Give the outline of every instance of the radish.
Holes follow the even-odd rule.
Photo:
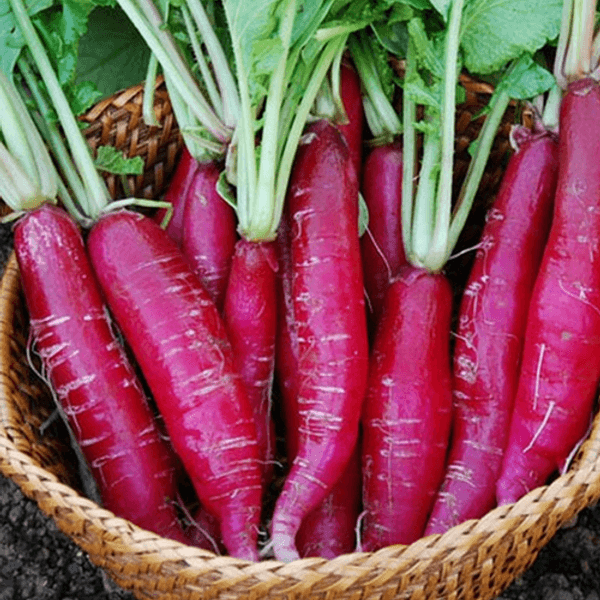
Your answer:
[[[218,517],[224,543],[230,555],[251,560],[257,560],[257,536],[260,517],[261,495],[259,456],[253,415],[244,387],[234,365],[234,356],[218,310],[174,243],[154,221],[135,213],[123,210],[104,215],[93,227],[88,237],[88,251],[100,284],[111,310],[130,345],[154,396],[167,428],[173,446],[185,466],[203,506]]]
[[[255,421],[260,459],[262,463],[263,487],[267,489],[272,479],[275,456],[275,426],[271,414],[271,395],[274,372],[275,339],[277,323],[276,277],[277,259],[273,243],[258,244],[242,240],[236,245],[225,297],[224,319],[234,354],[234,363],[246,387]]]
[[[74,437],[88,463],[105,508],[137,525],[181,542],[189,542],[178,519],[174,504],[177,497],[175,458],[159,431],[137,376],[114,332],[109,315],[87,256],[80,230],[72,218],[63,210],[51,205],[60,196],[64,203],[75,208],[60,181],[50,156],[17,90],[0,71],[0,97],[4,109],[0,117],[0,129],[7,146],[0,143],[0,168],[3,172],[0,195],[14,211],[27,209],[15,226],[14,243],[36,351],[41,357],[44,372],[67,419]],[[18,66],[26,78],[31,82],[29,67],[21,58]],[[86,197],[81,197],[84,208]]]
[[[231,555],[251,560],[258,559],[257,536],[261,505],[260,469],[254,422],[249,402],[233,363],[233,354],[219,312],[177,246],[152,218],[119,208],[131,201],[109,203],[108,193],[93,165],[89,151],[45,53],[20,0],[14,0],[20,24],[40,70],[70,146],[84,176],[76,187],[81,190],[86,184],[93,194],[88,202],[85,223],[92,226],[86,241],[91,262],[102,291],[142,371],[161,413],[174,448],[186,469],[204,507],[218,517],[224,544]],[[76,169],[72,166],[64,171],[75,181]],[[67,152],[58,152],[59,161]]]
[[[559,122],[559,169],[552,225],[529,306],[522,361],[508,442],[496,488],[498,504],[513,503],[531,489],[544,483],[555,470],[565,468],[570,454],[588,429],[600,379],[600,351],[598,333],[600,329],[600,260],[598,253],[600,222],[600,168],[597,157],[600,147],[600,87],[590,75],[595,67],[591,62],[595,3],[588,1],[577,4],[567,1],[556,63],[559,80],[566,90],[561,103]]]
[[[452,290],[445,276],[407,265],[390,284],[371,353],[368,390],[362,417],[363,433],[362,456],[364,517],[361,550],[372,551],[396,543],[409,544],[420,538],[442,475],[450,427],[451,404],[449,331],[452,311]]]
[[[358,180],[360,181],[362,172],[364,116],[360,78],[354,66],[348,60],[343,60],[340,69],[340,97],[343,104],[346,115],[345,121],[337,124],[338,129],[346,141],[350,150],[351,158],[356,170]]]
[[[195,174],[188,189],[183,214],[183,223],[182,250],[189,260],[195,272],[202,282],[219,310],[223,309],[229,273],[236,243],[238,238],[236,231],[236,216],[233,208],[224,201],[218,193],[216,186],[221,170],[215,161],[196,162]]]
[[[465,180],[456,199],[453,198],[454,128],[458,77],[457,62],[461,41],[463,0],[451,2],[442,41],[438,32],[428,34],[424,20],[419,16],[408,22],[408,46],[403,103],[403,159],[401,219],[402,238],[408,264],[402,268],[387,289],[383,310],[375,331],[362,424],[363,511],[362,548],[371,551],[396,543],[410,544],[422,535],[439,486],[442,482],[451,429],[452,399],[450,353],[450,325],[452,310],[452,292],[443,270],[455,246],[473,201],[496,131],[509,102],[509,91],[528,81],[529,58],[513,62],[498,85]],[[369,55],[366,36],[350,46],[360,73],[368,64],[364,58]],[[421,163],[416,174],[416,146],[417,130],[423,133]],[[423,103],[423,118],[417,119],[417,103]]]
[[[46,204],[24,216],[16,225],[14,243],[36,348],[43,360],[44,368],[99,487],[104,507],[139,526],[182,542],[188,542],[178,521],[174,503],[177,496],[174,458],[160,434],[136,376],[112,330],[112,325],[89,262],[80,232],[70,217],[62,210]]]
[[[181,156],[163,199],[172,206],[172,213],[166,226],[166,230],[170,237],[181,247],[183,238],[184,212],[188,191],[191,184],[194,179],[198,164],[193,158],[185,145],[184,145]],[[162,208],[155,213],[155,219],[158,223],[162,223],[167,215],[167,209]]]
[[[373,43],[364,31],[350,38],[349,47],[365,89],[365,111],[371,137],[369,150],[362,171],[361,190],[368,212],[368,225],[361,239],[361,251],[365,288],[369,310],[368,316],[369,330],[372,337],[380,316],[386,291],[391,279],[398,274],[400,267],[407,263],[402,239],[401,214],[403,158],[401,140],[402,124],[392,104],[393,86],[391,91],[384,89],[383,77],[379,70],[384,67],[389,78],[391,69],[387,64],[383,67],[378,66]]]
[[[402,175],[403,165],[401,144],[397,142],[372,148],[365,161],[361,189],[369,214],[369,222],[366,232],[361,238],[361,253],[363,264],[364,282],[370,310],[369,316],[370,330],[374,331],[381,314],[386,292],[392,278],[398,274],[400,267],[406,263],[401,231],[401,219]]]
[[[358,438],[358,423],[366,382],[368,353],[358,233],[357,179],[347,146],[336,127],[322,120],[310,126],[297,151],[287,198],[291,223],[292,298],[298,349],[298,450],[275,507],[272,525],[272,541],[276,559],[287,560],[299,557],[295,539],[303,519],[322,502],[347,465]]]
[[[350,552],[356,547],[356,537],[355,532],[360,510],[361,492],[360,454],[358,445],[342,475],[325,499],[303,519],[295,540],[298,552],[301,557],[318,556],[331,559],[341,554]],[[293,308],[292,287],[292,272],[289,218],[285,212],[280,225],[277,243],[279,253],[278,288],[278,323],[276,353],[276,370],[282,402],[286,427],[285,439],[288,459],[292,462],[297,453],[299,441],[298,385],[298,342]]]
[[[459,313],[454,354],[452,442],[444,481],[439,491],[425,533],[439,533],[470,518],[479,518],[495,506],[495,488],[504,452],[516,389],[528,307],[551,221],[558,161],[558,144],[554,134],[544,130],[533,132],[517,126],[511,135],[518,145],[507,166],[498,195],[488,212],[480,243],[463,296]]]

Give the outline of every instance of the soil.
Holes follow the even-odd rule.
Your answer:
[[[15,483],[0,474],[0,600],[133,600],[133,595],[117,586],[106,574],[91,563],[84,552],[59,531],[54,522],[42,513],[34,502],[25,497]],[[600,600],[600,506],[583,510],[574,523],[558,532],[540,554],[530,569],[516,580],[497,600]],[[0,266],[4,265],[11,248],[10,225],[0,225]]]

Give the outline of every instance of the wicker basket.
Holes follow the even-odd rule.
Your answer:
[[[73,472],[75,462],[60,430],[41,429],[53,407],[50,394],[29,365],[27,354],[28,325],[16,261],[13,254],[5,270],[0,289],[0,471],[18,484],[25,495],[35,500],[43,512],[119,584],[141,599],[250,599],[267,598],[288,599],[357,600],[403,598],[488,599],[497,595],[534,562],[538,553],[560,527],[585,507],[600,499],[600,421],[597,417],[592,431],[567,474],[556,479],[551,485],[535,489],[515,504],[494,509],[483,518],[466,522],[441,535],[426,537],[409,546],[391,546],[374,553],[355,553],[328,560],[312,558],[285,564],[271,560],[254,563],[217,555],[164,539],[115,516],[81,495]],[[131,155],[143,155],[147,165],[146,175],[129,182],[132,187],[150,196],[159,194],[172,171],[181,143],[163,87],[157,95],[157,113],[163,128],[149,129],[140,124],[141,88],[134,88],[105,101],[86,115],[91,124],[86,132],[92,144],[113,143]],[[470,118],[491,92],[487,87],[467,80],[468,99],[457,120],[457,149],[463,151],[481,125]],[[479,198],[490,198],[498,187],[508,150],[508,130],[514,111],[510,112],[496,142]],[[468,161],[458,160],[457,178]],[[112,192],[117,193],[117,181],[113,181]]]

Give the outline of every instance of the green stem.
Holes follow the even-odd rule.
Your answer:
[[[568,43],[574,0],[563,0],[562,14],[561,19],[561,24],[554,64],[554,75],[558,85],[565,90],[568,84],[564,73],[565,59],[567,51]]]
[[[191,15],[186,5],[182,5],[181,8],[189,38],[191,42],[195,58],[198,65],[211,103],[218,117],[221,119],[223,118],[223,103],[216,84],[206,60],[199,41],[195,32]]]
[[[144,122],[149,126],[157,127],[159,124],[154,111],[155,95],[155,88],[158,69],[158,60],[155,54],[151,53],[148,63],[147,71],[144,83],[144,88],[142,108],[142,114]]]
[[[416,104],[405,91],[403,97],[403,160],[401,216],[402,238],[406,257],[413,255],[412,224],[414,205],[414,180],[417,166],[416,139],[416,130],[414,124],[416,120]],[[409,38],[406,59],[405,81],[414,73],[416,67],[413,44]]]
[[[41,188],[42,182],[41,174],[38,170],[38,164],[27,131],[28,119],[23,119],[18,108],[19,104],[13,95],[12,85],[2,71],[0,71],[0,105],[2,109],[0,116],[0,129],[8,151],[29,174],[29,179],[37,188]],[[44,144],[40,141],[40,146]]]
[[[43,46],[28,16],[22,0],[10,0],[13,11],[40,72],[59,118],[73,157],[88,192],[87,204],[84,208],[87,215],[93,218],[99,214],[101,209],[111,200],[104,182],[96,170],[89,148],[79,129],[79,127]]]
[[[566,16],[570,16],[570,25],[562,74],[567,83],[589,76],[592,70],[592,51],[594,32],[595,0],[566,0],[572,8],[568,14],[565,8]]]
[[[235,127],[240,115],[240,103],[237,85],[220,42],[214,31],[202,4],[199,0],[187,0],[187,4],[203,39],[210,57],[222,95],[222,100],[224,111],[224,123],[230,127]]]
[[[37,119],[37,127],[49,146],[63,176],[68,183],[80,206],[85,206],[86,200],[86,190],[63,140],[62,136],[55,123],[45,116],[50,113],[51,109],[41,91],[38,80],[25,58],[21,56],[17,63],[19,69],[37,106],[41,116]],[[79,206],[72,201],[72,197],[63,190],[60,194],[66,209],[77,221],[82,222],[84,217]],[[60,182],[58,175],[56,179]]]
[[[492,146],[504,114],[509,104],[510,98],[505,91],[499,90],[478,136],[476,151],[470,163],[457,200],[449,232],[446,256],[444,262],[447,261],[455,246],[461,233],[472,205],[489,157]]]
[[[14,210],[24,210],[37,207],[47,199],[40,195],[39,188],[30,178],[18,160],[10,152],[5,145],[0,142],[0,195],[6,204]]]
[[[230,131],[218,118],[214,111],[203,96],[169,33],[161,28],[162,24],[162,18],[153,3],[149,0],[118,0],[119,4],[132,23],[138,30],[163,67],[163,73],[168,73],[185,102],[189,104],[191,109],[198,119],[215,138],[224,142],[230,137]]]
[[[542,116],[542,123],[545,129],[558,132],[559,123],[560,107],[562,99],[562,89],[556,84],[549,90]]]
[[[439,176],[440,142],[438,133],[425,134],[423,154],[413,209],[412,236],[412,254],[408,257],[412,264],[423,266],[431,244],[436,213],[436,206],[432,206],[432,199],[434,199]]]
[[[296,14],[296,0],[289,0],[283,17],[279,35],[284,49],[271,79],[267,96],[260,149],[260,156],[259,169],[256,192],[253,198],[252,207],[249,211],[250,219],[248,223],[240,223],[241,232],[251,240],[267,240],[273,236],[273,220],[277,158],[279,143],[278,133],[280,113],[284,97],[285,79],[287,68],[287,61],[293,26]]]
[[[368,43],[366,32],[362,31],[356,36],[351,36],[348,41],[348,46],[354,62],[360,76],[362,84],[370,101],[372,109],[368,113],[370,130],[375,138],[385,137],[394,137],[400,134],[402,130],[402,124],[395,108],[385,94],[375,66],[373,62],[373,52]]]
[[[312,106],[324,79],[334,59],[345,47],[347,38],[343,35],[341,38],[330,40],[322,51],[321,55],[312,72],[312,76],[308,84],[304,89],[303,97],[295,112],[294,119],[285,137],[286,141],[279,165],[275,197],[275,211],[271,231],[274,236],[279,223],[296,151]]]
[[[448,253],[448,238],[452,205],[452,192],[454,157],[456,94],[456,89],[458,77],[458,53],[460,38],[460,27],[464,0],[454,0],[451,8],[445,44],[445,59],[443,83],[443,95],[441,115],[441,165],[438,189],[435,200],[436,215],[431,247],[426,257],[426,265],[433,273],[442,269],[447,259]]]

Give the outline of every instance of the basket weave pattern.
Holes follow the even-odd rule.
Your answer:
[[[45,426],[54,406],[49,391],[33,371],[28,356],[28,324],[16,260],[13,254],[6,268],[0,288],[0,471],[19,485],[24,494],[35,500],[43,511],[122,587],[132,590],[138,599],[170,600],[211,598],[356,600],[427,599],[491,599],[533,563],[539,551],[559,529],[585,507],[600,499],[600,418],[596,418],[591,433],[579,451],[569,472],[548,485],[532,491],[515,504],[496,508],[481,519],[466,522],[441,535],[429,536],[409,546],[392,546],[373,553],[355,553],[328,560],[313,557],[286,564],[271,560],[253,564],[229,557],[222,557],[159,537],[117,517],[80,494],[74,470],[75,460],[62,431]],[[149,196],[160,194],[172,170],[182,144],[171,114],[162,114],[163,129],[149,129],[140,124],[141,88],[133,88],[101,103],[85,117],[93,124],[85,131],[91,143],[111,143],[148,161],[149,172],[134,183]],[[482,103],[479,94],[489,95],[489,89],[465,82],[468,93],[457,122],[457,149],[465,151],[481,123],[471,119]],[[483,199],[492,197],[498,186],[509,146],[508,132],[514,111],[510,111],[496,141],[480,194]],[[159,108],[169,106],[161,88],[157,94]],[[457,178],[467,163],[466,157],[457,162]]]

